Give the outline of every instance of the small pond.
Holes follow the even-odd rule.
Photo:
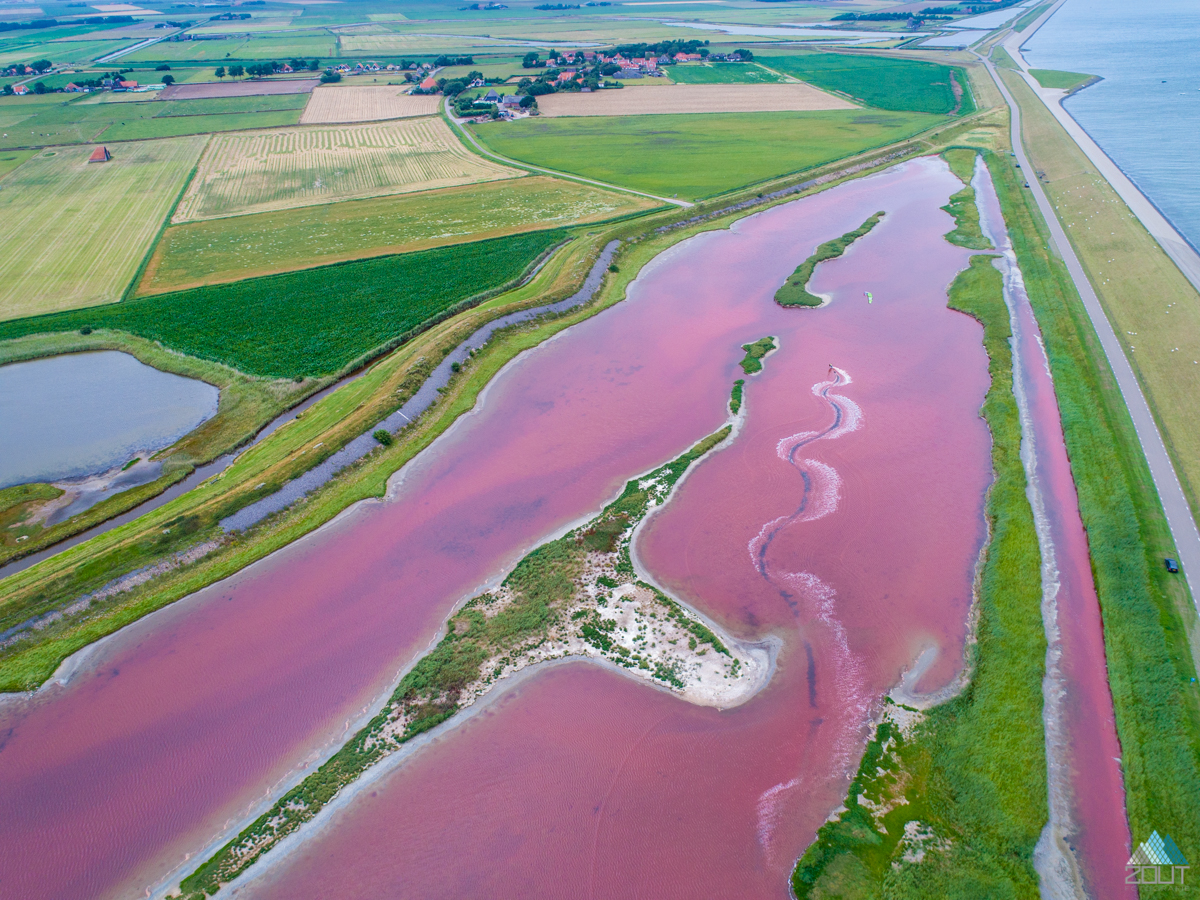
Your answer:
[[[163,372],[142,363],[129,354],[113,351],[72,354],[0,366],[0,488],[24,483],[53,481],[102,473],[127,462],[140,453],[163,449],[217,413],[219,389],[201,381]]]

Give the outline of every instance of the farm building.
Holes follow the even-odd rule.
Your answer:
[[[100,163],[109,161],[111,159],[111,155],[105,146],[99,146],[93,151],[88,160],[88,163]]]
[[[429,91],[437,89],[436,81],[431,77],[427,77],[421,82],[420,87],[422,90]]]
[[[24,85],[16,85],[13,90],[15,95],[24,95],[29,93],[28,87]]]
[[[501,101],[501,95],[494,89],[490,89],[484,97],[484,101],[490,103],[497,103]]]

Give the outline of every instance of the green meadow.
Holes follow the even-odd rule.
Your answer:
[[[226,364],[247,374],[277,377],[321,376],[331,374],[447,313],[464,301],[514,281],[542,252],[564,239],[563,231],[552,230],[343,264],[137,299],[103,307],[0,323],[0,340],[33,334],[103,328],[131,333],[200,359]]]
[[[951,83],[951,72],[959,85],[965,87],[969,81],[963,69],[917,60],[887,58],[865,55],[802,51],[786,55],[760,54],[763,62],[771,67],[828,90],[840,92],[875,108],[896,111],[909,111],[945,115],[956,109],[957,101]],[[967,114],[976,111],[969,91],[963,96],[959,114]]]
[[[475,133],[495,152],[516,160],[661,195],[692,200],[712,196],[775,177],[803,170],[905,139],[938,123],[939,119],[925,114],[851,110],[844,111],[653,115],[622,117],[594,117],[534,118],[476,126]]]
[[[670,67],[665,70],[672,81],[682,84],[763,84],[784,82],[785,78],[752,63],[713,62],[715,63],[692,63]]]

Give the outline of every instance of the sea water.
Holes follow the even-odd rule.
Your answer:
[[[1195,248],[1200,246],[1200,182],[1195,169],[1196,136],[1200,129],[1200,9],[1193,0],[1151,0],[1134,8],[1119,0],[1069,0],[1024,46],[1023,53],[1030,66],[1099,75],[1105,79],[1065,100],[1065,108]]]

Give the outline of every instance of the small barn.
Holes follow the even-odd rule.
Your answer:
[[[88,163],[101,163],[109,161],[111,159],[111,155],[105,146],[99,146],[93,151],[88,160]]]

